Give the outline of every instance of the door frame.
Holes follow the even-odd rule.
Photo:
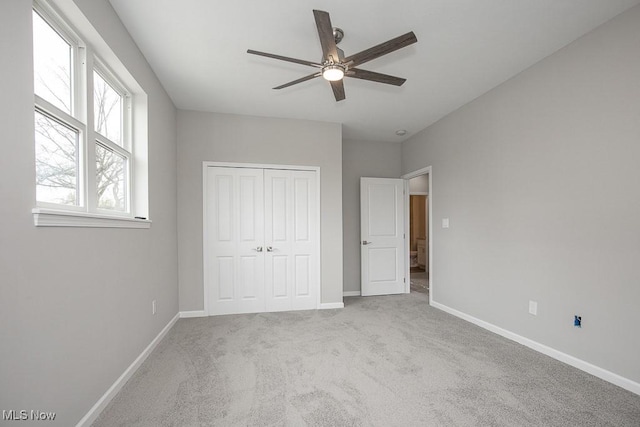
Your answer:
[[[269,164],[245,163],[205,161],[202,162],[202,193],[203,215],[203,230],[202,234],[203,262],[202,266],[203,276],[203,293],[204,299],[203,306],[204,316],[211,316],[209,305],[209,289],[208,285],[209,281],[207,263],[209,259],[209,251],[207,242],[205,238],[208,234],[207,189],[207,171],[209,167],[243,168],[311,171],[316,173],[316,197],[317,215],[318,223],[316,229],[316,248],[318,256],[317,259],[317,279],[318,287],[316,291],[317,298],[316,307],[320,308],[321,304],[322,282],[322,275],[321,268],[322,264],[321,241],[321,197],[320,190],[321,172],[320,167],[314,166],[285,165]]]
[[[432,213],[433,207],[433,193],[432,189],[433,177],[432,167],[428,166],[401,176],[404,181],[405,222],[405,236],[410,236],[410,198],[409,179],[424,175],[428,175],[428,241],[429,286],[429,304],[432,305],[434,284],[433,277],[434,277],[433,268],[433,217]],[[405,263],[406,267],[405,274],[409,279],[406,284],[406,293],[410,293],[410,239],[407,237],[405,245]]]

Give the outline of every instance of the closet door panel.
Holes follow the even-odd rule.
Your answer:
[[[207,222],[208,226],[205,237],[208,247],[208,258],[205,263],[207,284],[209,292],[208,304],[211,312],[217,314],[224,314],[236,312],[237,306],[235,295],[235,282],[234,213],[234,184],[235,178],[233,170],[215,170],[208,167],[207,176]]]
[[[264,220],[263,171],[259,169],[251,169],[237,168],[236,173],[237,203],[238,209],[236,213],[237,223],[237,251],[236,270],[237,284],[236,288],[238,301],[238,313],[261,312],[265,310],[264,287]]]
[[[266,185],[268,217],[266,221],[269,232],[271,244],[286,243],[288,239],[288,220],[290,216],[288,210],[290,202],[287,200],[290,192],[288,176],[280,176],[272,171],[266,171]]]
[[[293,224],[292,219],[293,204],[292,183],[292,171],[266,169],[264,174],[265,182],[265,243],[267,250],[265,254],[266,303],[268,311],[292,310],[293,273],[292,250]]]
[[[218,285],[216,291],[216,300],[220,302],[233,302],[235,294],[234,265],[234,260],[232,256],[216,256],[217,277],[216,277]]]
[[[206,279],[209,292],[209,314],[225,314],[265,311],[264,286],[264,252],[258,251],[264,243],[264,222],[263,173],[262,169],[234,168],[220,168],[212,167],[207,169],[207,216],[208,230],[206,235],[208,248],[208,269]]]
[[[318,215],[319,209],[317,202],[317,173],[310,171],[292,171],[293,207],[292,213],[293,223],[293,238],[291,242],[291,253],[294,259],[294,288],[292,296],[292,308],[295,310],[316,308],[318,303],[319,277],[319,245],[317,240],[319,219]]]
[[[271,276],[268,280],[268,282],[271,286],[270,293],[271,298],[275,300],[285,300],[289,299],[289,286],[288,273],[289,269],[288,262],[288,255],[273,255],[268,257],[270,261],[267,265],[271,267]]]
[[[295,255],[295,274],[294,272],[295,280],[295,289],[294,296],[297,298],[309,296],[310,293],[311,265],[310,255]]]
[[[259,281],[258,276],[262,273],[259,270],[259,261],[258,256],[244,256],[240,258],[239,278],[238,289],[240,297],[244,300],[254,300],[258,298],[262,295],[262,290],[259,286]]]

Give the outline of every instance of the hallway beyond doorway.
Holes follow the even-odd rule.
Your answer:
[[[428,294],[429,292],[429,280],[428,273],[423,268],[415,267],[411,268],[410,275],[410,292],[418,292]]]

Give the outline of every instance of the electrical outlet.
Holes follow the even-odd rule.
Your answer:
[[[530,299],[529,304],[529,314],[536,316],[537,314],[537,302],[535,301],[531,301]]]
[[[442,221],[442,228],[449,228],[449,218],[443,218]]]
[[[156,304],[156,300],[153,300],[152,303],[152,314],[155,315],[157,310]]]
[[[582,317],[578,315],[575,315],[574,318],[574,326],[580,328],[581,328]]]

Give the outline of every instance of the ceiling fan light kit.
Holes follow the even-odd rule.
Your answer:
[[[331,81],[337,81],[342,80],[345,74],[345,67],[340,64],[334,64],[332,65],[327,65],[322,68],[322,75],[326,80]]]
[[[273,88],[278,90],[322,76],[330,83],[336,102],[346,99],[344,88],[343,77],[349,77],[397,86],[403,85],[406,79],[356,68],[360,65],[387,54],[417,42],[415,34],[410,32],[345,58],[343,51],[336,46],[344,36],[344,30],[333,27],[328,13],[324,11],[313,10],[323,55],[320,63],[292,58],[248,49],[247,53],[314,67],[320,70],[315,73]]]

